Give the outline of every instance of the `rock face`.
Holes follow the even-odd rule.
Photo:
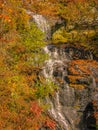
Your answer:
[[[52,45],[47,45],[44,49],[45,53],[48,53],[50,57],[45,63],[45,65],[43,68],[43,73],[45,77],[48,81],[50,78],[53,82],[57,83],[59,87],[58,88],[54,94],[54,96],[50,96],[46,98],[45,103],[49,105],[48,113],[57,123],[57,125],[56,130],[96,130],[96,124],[98,124],[98,63],[95,68],[91,66],[92,67],[89,67],[90,63],[86,67],[89,71],[86,70],[85,72],[85,65],[82,72],[81,67],[81,62],[79,67],[78,63],[70,65],[71,64],[73,60],[81,59],[88,60],[92,60],[89,62],[92,63],[93,59],[93,55],[88,51],[84,51],[84,49],[79,49],[72,47],[68,46],[70,47],[57,48],[56,46]],[[46,35],[46,39],[51,39],[51,37],[52,33],[56,31],[59,27],[67,25],[66,24],[66,22],[62,20],[58,21],[55,21],[54,26],[51,28],[48,21],[42,15],[34,14],[31,12],[27,11],[28,14],[30,14],[37,25]],[[48,130],[48,128],[41,128],[41,130]],[[74,80],[75,76],[79,77],[78,79]],[[74,77],[73,80],[70,78]],[[79,76],[81,74],[84,76]],[[84,61],[82,65],[85,63]],[[83,85],[85,86],[81,86],[81,84]],[[74,81],[75,83],[72,82]]]
[[[47,17],[44,17],[44,16],[40,14],[36,14],[28,10],[27,13],[28,14],[32,17],[31,19],[31,23],[32,21],[35,22],[38,27],[45,35],[45,40],[50,40],[53,33],[61,27],[64,26],[66,26],[66,20],[65,20],[62,18],[54,20],[49,20],[45,18]]]
[[[83,119],[85,128],[83,129],[88,130],[96,130],[96,126],[95,128],[96,124],[96,120],[94,116],[93,115],[94,112],[93,103],[92,102],[88,103],[88,105],[86,107],[84,112],[83,113]]]
[[[93,102],[94,101],[98,102],[98,93],[96,89],[98,87],[95,81],[95,80],[94,76],[98,76],[98,72],[95,73],[95,70],[92,69],[92,70],[94,74],[90,76],[89,81],[90,82],[88,85],[88,79],[87,77],[83,79],[80,80],[82,84],[83,82],[87,86],[81,89],[75,88],[70,86],[70,78],[68,77],[69,73],[68,68],[69,70],[69,66],[72,61],[73,57],[68,50],[68,48],[58,48],[52,45],[48,45],[48,46],[44,48],[45,52],[49,54],[50,58],[47,62],[46,60],[44,71],[43,69],[44,77],[49,78],[59,85],[58,89],[55,93],[54,96],[51,96],[47,97],[46,102],[46,103],[50,105],[48,112],[51,117],[56,121],[58,125],[56,129],[57,130],[96,130],[96,120],[94,116],[95,110]],[[74,51],[73,51],[74,53],[76,52]]]

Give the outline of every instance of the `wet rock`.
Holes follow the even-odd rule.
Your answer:
[[[98,75],[98,72],[92,69],[94,73],[93,74],[93,75],[85,77],[86,78],[80,78],[80,80],[78,80],[78,84],[85,84],[85,86],[87,86],[82,89],[78,89],[70,87],[70,80],[68,77],[69,71],[68,73],[68,68],[70,64],[71,60],[69,55],[69,51],[67,54],[66,51],[67,50],[63,49],[57,48],[53,46],[54,49],[49,49],[49,52],[47,51],[49,53],[50,53],[51,58],[52,59],[47,61],[46,68],[48,68],[48,72],[47,69],[44,72],[44,74],[51,78],[51,80],[52,80],[58,84],[59,86],[58,90],[55,92],[54,96],[48,97],[46,103],[51,106],[50,107],[48,110],[49,113],[52,118],[56,121],[59,126],[59,129],[57,126],[56,130],[95,130],[96,119],[95,118],[92,114],[94,113],[93,107],[89,103],[93,101],[93,100],[97,100],[98,102],[98,98],[97,85],[95,81],[95,75]],[[79,58],[82,58],[83,54],[82,56],[77,57]],[[58,81],[56,80],[59,79]],[[75,51],[76,53],[76,50]]]

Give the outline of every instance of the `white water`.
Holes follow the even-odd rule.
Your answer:
[[[63,124],[65,128],[69,128],[67,120],[66,122],[65,119],[63,115],[62,116],[61,104],[60,106],[59,95],[59,90],[56,94],[55,100],[56,102],[55,101],[57,108],[57,113],[59,121]]]
[[[51,117],[53,117],[55,120],[56,121],[59,122],[59,124],[62,126],[62,128],[64,128],[64,129],[69,130],[70,127],[69,126],[67,120],[65,120],[64,116],[63,117],[62,110],[61,110],[61,106],[59,102],[59,91],[56,93],[56,96],[55,96],[55,102],[54,103],[50,100],[50,98],[47,98],[47,101],[50,104],[50,107],[48,111],[50,113]],[[54,106],[55,103],[55,106]],[[56,108],[55,108],[56,107]]]
[[[47,39],[49,39],[51,34],[51,28],[47,19],[43,16],[39,14],[34,14],[33,12],[29,11],[26,12],[30,15],[31,15],[34,21],[37,25],[40,30],[44,33],[45,33]]]
[[[49,46],[48,46],[44,48],[45,53],[49,53],[48,54],[50,57],[50,59],[45,62],[45,66],[43,70],[43,73],[46,78],[50,78],[52,81],[56,82],[53,73],[55,71],[56,67],[58,67],[58,71],[57,69],[56,71],[60,72],[59,71],[62,73],[62,76],[59,77],[64,81],[64,76],[68,75],[67,74],[66,70],[64,70],[62,69],[67,67],[67,64],[65,63],[69,62],[67,58],[66,60],[66,54],[64,52],[58,52],[58,49],[57,48],[53,48],[52,53],[49,49]],[[50,104],[50,107],[48,111],[50,113],[51,117],[52,117],[61,125],[62,129],[67,130],[72,130],[68,121],[65,117],[64,113],[62,111],[62,107],[60,101],[60,94],[59,89],[55,94],[53,98],[54,99],[52,99],[48,97],[47,98],[47,103]],[[72,89],[70,89],[70,88],[66,82],[65,83],[66,92],[65,93],[67,98],[65,99],[68,99],[64,102],[68,102],[70,101],[72,97],[70,97],[71,94],[74,98],[73,92],[74,94],[74,90]],[[71,121],[73,125],[73,120],[71,120]],[[60,54],[62,53],[62,55]],[[67,111],[66,109],[65,111]]]
[[[54,96],[50,97],[50,96],[46,98],[46,103],[50,106],[48,110],[48,111],[50,115],[59,125],[61,129],[59,130],[80,130],[75,125],[79,124],[79,120],[77,123],[77,109],[76,111],[73,107],[73,103],[77,103],[78,102],[74,102],[75,98],[75,90],[69,86],[65,80],[63,79],[68,75],[67,66],[68,66],[67,63],[71,61],[69,60],[72,59],[73,55],[72,51],[71,53],[70,51],[69,54],[66,54],[64,50],[60,48],[61,49],[57,49],[57,48],[50,45],[49,45],[44,48],[45,54],[46,52],[49,56],[50,57],[49,60],[45,61],[45,65],[43,68],[43,73],[45,77],[47,80],[47,82],[50,78],[52,81],[57,83],[59,82],[56,82],[56,78],[60,78],[63,82],[63,88],[61,84],[61,87],[60,85],[58,91],[55,92]],[[40,30],[44,33],[47,39],[51,38],[51,28],[47,19],[41,15],[32,13],[33,12],[27,11],[27,13],[31,15],[33,19],[33,20],[37,25]],[[92,77],[93,81],[92,80],[91,88],[93,85],[95,89],[96,85],[95,79],[96,78]],[[89,59],[93,59],[93,55],[91,53],[89,54],[85,56],[86,55],[83,55]],[[94,93],[94,96],[91,98],[98,100],[98,93]],[[57,76],[54,75],[54,73],[55,71]],[[85,102],[84,98],[82,102]],[[80,57],[80,54],[81,52],[78,53]],[[81,117],[81,116],[82,115],[78,116]],[[94,70],[93,72],[95,73]],[[51,85],[50,88],[52,87]],[[82,94],[83,96],[83,93]],[[85,97],[85,94],[84,95]],[[84,103],[83,104],[84,106]]]
[[[33,15],[33,17],[38,26],[42,31],[42,32],[46,32],[50,30],[50,26],[48,22],[42,15],[36,14],[37,15]]]
[[[53,74],[55,70],[56,71],[60,73],[59,75],[59,79],[60,77],[65,83],[66,92],[63,92],[63,93],[65,96],[65,103],[68,104],[67,102],[71,102],[70,95],[73,95],[74,91],[71,90],[73,89],[69,89],[69,87],[64,80],[64,76],[68,75],[67,74],[67,71],[62,69],[67,67],[67,63],[70,61],[67,57],[67,56],[64,51],[65,50],[62,50],[55,48],[52,47],[53,51],[49,50],[49,46],[46,46],[44,49],[45,53],[49,53],[47,54],[51,57],[46,61],[45,62],[45,66],[43,68],[43,73],[45,77],[47,80],[50,79],[56,83],[55,78]],[[59,89],[55,94],[53,98],[52,96],[52,100],[50,97],[47,97],[47,104],[51,105],[50,106],[50,108],[48,110],[49,113],[52,118],[60,125],[61,129],[66,130],[72,130],[74,129],[70,127],[73,127],[69,123],[68,118],[67,120],[62,110],[62,106],[60,102],[60,94]],[[31,15],[33,19],[36,23],[37,25],[40,29],[40,30],[46,34],[46,37],[49,37],[50,29],[51,31],[50,26],[47,20],[41,15],[32,13],[32,12],[27,11],[27,13]],[[68,110],[65,109],[65,111],[67,114],[68,116]],[[73,123],[73,119],[71,122]],[[51,85],[50,87],[52,87]],[[50,47],[51,49],[51,46]]]

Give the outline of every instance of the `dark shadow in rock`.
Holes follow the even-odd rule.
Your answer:
[[[94,114],[93,103],[91,102],[89,103],[88,104],[85,109],[83,113],[83,117],[82,115],[81,120],[79,124],[80,128],[80,130],[96,130],[96,120],[94,116]]]
[[[55,32],[62,27],[66,27],[67,22],[68,21],[63,18],[60,18],[60,19],[56,21],[55,26],[54,24],[51,28],[51,34],[52,36],[54,32]]]

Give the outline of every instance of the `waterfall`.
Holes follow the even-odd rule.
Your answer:
[[[88,87],[82,90],[78,90],[73,88],[69,86],[68,72],[68,68],[69,64],[73,58],[74,56],[72,52],[71,54],[69,50],[68,52],[68,48],[66,49],[57,47],[51,44],[48,44],[47,46],[43,48],[44,52],[48,54],[49,55],[49,59],[45,61],[44,66],[42,70],[43,74],[47,81],[50,80],[54,82],[58,85],[58,91],[57,89],[53,96],[50,96],[46,97],[46,102],[44,103],[49,105],[48,111],[49,115],[56,121],[58,125],[56,130],[87,130],[83,124],[83,112],[85,108],[85,107],[89,102],[89,97],[90,99],[92,98],[97,100],[98,98],[98,92],[97,92],[93,94],[94,90],[95,89],[91,87],[93,86],[96,87],[96,84],[95,79],[93,76],[92,84],[88,85]],[[37,25],[40,30],[44,33],[45,33],[46,39],[50,39],[51,37],[51,28],[48,21],[44,16],[37,14],[35,14],[29,11],[26,12],[31,15],[33,19],[33,20]],[[84,57],[85,52],[79,50],[78,49],[79,54],[81,53],[78,58],[84,58],[85,56]],[[91,53],[90,52],[89,59],[93,59],[93,57]],[[87,58],[88,54],[88,52],[86,55]],[[97,74],[94,70],[93,72]],[[82,52],[83,52],[83,56],[82,57]],[[82,127],[81,125],[82,123]]]
[[[58,67],[58,77],[62,79],[63,80],[64,80],[64,76],[65,76],[63,69],[64,67],[65,69],[67,65],[66,64],[66,60],[67,62],[70,60],[66,59],[66,55],[64,51],[62,50],[57,49],[57,48],[50,45],[47,45],[44,49],[45,53],[49,53],[47,54],[51,57],[46,61],[45,62],[45,66],[43,68],[43,73],[46,79],[50,79],[49,78],[54,82],[56,82],[54,75],[55,72]],[[59,89],[55,94],[54,98],[52,97],[53,98],[47,97],[46,100],[48,105],[50,105],[50,108],[48,110],[49,113],[52,118],[57,122],[58,122],[58,123],[62,129],[67,130],[73,130],[70,125],[69,122],[70,122],[69,120],[71,119],[66,118],[64,112],[63,114],[62,106],[60,102],[60,94]],[[50,33],[51,31],[50,26],[46,18],[41,15],[32,13],[33,12],[27,11],[27,13],[31,15],[34,21],[37,25],[40,30],[46,34],[46,38],[50,38]],[[66,92],[69,94],[70,96],[70,91],[68,88]],[[69,102],[71,101],[69,96]],[[69,111],[67,110],[65,109],[65,111]],[[66,93],[64,94],[68,95]],[[66,99],[66,96],[65,97]],[[65,102],[66,104],[66,101]]]
[[[46,32],[50,30],[50,27],[48,22],[42,15],[36,14],[37,15],[33,15],[33,18],[35,22],[36,22],[38,26],[42,31],[42,32]]]
[[[97,86],[96,87],[96,83],[94,75],[97,75],[95,70],[93,68],[91,68],[93,73],[92,72],[91,79],[92,79],[90,84],[87,86],[88,88],[81,90],[76,90],[68,85],[68,82],[66,78],[68,75],[68,70],[69,64],[71,61],[70,57],[68,57],[68,53],[63,49],[52,45],[47,45],[44,49],[45,53],[48,53],[50,58],[46,61],[43,73],[45,77],[46,78],[50,78],[53,82],[57,83],[59,87],[57,91],[55,93],[53,97],[47,97],[47,104],[51,105],[50,106],[48,110],[48,111],[50,115],[59,125],[61,129],[59,130],[87,130],[85,125],[80,122],[83,122],[83,112],[87,104],[93,100],[98,100],[98,92],[96,91],[94,91]],[[60,80],[60,84],[58,80],[58,78]],[[82,128],[81,125],[81,123],[82,124]],[[89,130],[91,129],[87,129]]]
[[[50,57],[50,59],[49,59],[45,62],[45,66],[43,70],[43,75],[44,73],[45,78],[49,78],[54,82],[57,82],[57,85],[58,83],[56,80],[56,78],[58,78],[62,80],[63,84],[63,87],[65,88],[58,89],[57,93],[56,91],[54,97],[47,97],[47,104],[51,105],[50,106],[49,110],[48,111],[51,116],[54,120],[60,124],[61,128],[61,130],[63,129],[66,130],[74,130],[74,124],[73,126],[74,120],[71,116],[69,112],[70,108],[68,108],[69,106],[73,104],[75,97],[74,93],[74,89],[69,87],[66,81],[65,80],[65,76],[67,76],[67,65],[69,61],[70,63],[70,59],[67,58],[66,53],[62,48],[60,51],[60,49],[56,47],[51,45],[47,45],[44,49],[45,53],[48,53]],[[73,113],[74,113],[73,109],[72,112]],[[63,106],[62,104],[63,102]],[[63,109],[64,107],[64,111]]]
[[[62,49],[59,53],[59,50],[56,48],[50,45],[47,45],[44,49],[45,53],[49,53],[47,54],[51,57],[46,61],[45,62],[45,66],[43,68],[43,73],[46,79],[47,79],[51,78],[50,79],[55,82],[55,78],[53,74],[57,66],[59,70],[57,71],[60,71],[61,75],[59,73],[59,77],[61,76],[62,80],[64,75],[63,71],[63,67],[66,67],[66,64],[63,62],[66,62],[65,52],[64,54],[61,53],[63,53]],[[53,99],[49,97],[46,98],[47,104],[51,105],[50,106],[50,108],[48,110],[49,113],[54,120],[59,123],[62,128],[62,129],[67,130],[72,130],[69,124],[68,119],[67,120],[62,112],[62,107],[60,103],[60,96],[59,91],[55,93],[55,95]],[[49,39],[50,37],[51,31],[49,23],[46,18],[41,15],[32,13],[33,12],[27,11],[28,14],[32,16],[33,20],[37,25],[40,30],[44,33],[46,34],[46,38]],[[52,52],[51,50],[52,48]]]
[[[45,17],[39,14],[36,14],[30,11],[27,11],[28,14],[32,16],[33,20],[37,25],[40,30],[44,33],[45,33],[45,37],[46,39],[50,39],[51,37],[51,26],[50,28],[49,22]]]

